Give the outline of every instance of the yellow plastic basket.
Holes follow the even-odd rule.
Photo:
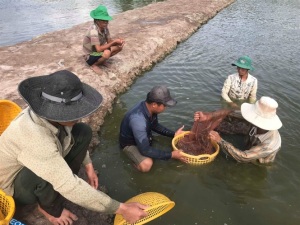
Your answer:
[[[2,134],[4,130],[8,127],[11,121],[21,112],[21,108],[15,103],[9,100],[0,100],[0,135]]]
[[[134,223],[132,224],[135,225],[141,225],[153,220],[158,217],[164,214],[170,210],[175,206],[175,202],[171,201],[169,198],[162,194],[154,192],[147,192],[138,195],[126,201],[126,203],[133,202],[138,202],[142,204],[148,205],[149,206],[145,211],[149,214],[145,218],[141,219]],[[124,218],[120,214],[116,214],[114,222],[114,225],[128,225],[131,223],[126,222]]]
[[[12,197],[11,196],[7,196],[0,188],[0,225],[8,225],[13,216],[15,212],[15,203]]]
[[[220,149],[219,150],[219,146],[216,142],[212,142],[212,144],[214,147],[215,148],[215,152],[212,154],[203,154],[196,156],[192,155],[182,152],[181,154],[185,156],[187,158],[187,162],[188,164],[197,165],[205,164],[210,162],[214,160],[219,153]],[[190,132],[191,131],[186,131],[179,135],[175,136],[172,140],[172,146],[174,150],[178,150],[178,148],[176,146],[179,140],[183,138],[184,138],[184,136],[189,134]]]

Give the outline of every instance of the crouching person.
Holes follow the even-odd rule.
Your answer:
[[[12,195],[18,204],[31,204],[38,203],[39,209],[52,224],[72,224],[78,217],[63,206],[64,198],[90,210],[111,214],[116,213],[121,214],[130,224],[146,216],[145,206],[138,203],[127,204],[118,202],[104,193],[97,190],[98,184],[98,178],[95,172],[87,150],[92,137],[92,130],[87,124],[77,122],[82,118],[88,116],[94,112],[100,107],[102,100],[101,94],[89,85],[82,83],[76,75],[66,70],[62,70],[49,75],[29,78],[20,83],[18,89],[20,94],[29,106],[21,112],[3,133],[0,137],[0,186],[8,195]],[[89,184],[77,176],[82,163],[85,167]]]

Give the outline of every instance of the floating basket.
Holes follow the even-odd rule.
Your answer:
[[[2,134],[4,130],[8,127],[11,121],[21,112],[21,108],[15,103],[11,101],[7,100],[0,100],[0,135]]]
[[[145,217],[132,224],[133,225],[141,225],[153,220],[158,217],[164,214],[170,210],[175,206],[175,202],[171,201],[169,198],[162,194],[154,192],[147,192],[138,195],[125,202],[127,203],[132,202],[136,202],[150,206],[145,210],[148,214],[149,215]],[[114,225],[128,225],[131,223],[126,222],[124,218],[119,214],[116,214],[114,222]]]
[[[188,164],[197,165],[205,164],[210,162],[214,160],[219,153],[219,145],[215,142],[211,141],[212,144],[215,149],[215,152],[212,154],[203,154],[196,156],[192,155],[182,152],[181,154],[185,156],[187,158],[187,162]],[[183,138],[191,132],[189,131],[187,131],[183,133],[174,137],[172,140],[172,146],[174,150],[178,150],[176,146],[179,140]]]
[[[14,214],[15,210],[15,203],[12,197],[11,196],[7,196],[0,188],[0,225],[8,225]]]

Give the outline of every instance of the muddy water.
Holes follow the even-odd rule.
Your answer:
[[[300,121],[298,117],[300,111],[299,70],[300,72],[299,56],[300,16],[299,12],[300,4],[298,0],[283,1],[267,0],[262,2],[257,0],[239,0],[222,11],[215,17],[202,27],[163,61],[135,81],[129,91],[120,96],[111,115],[107,116],[106,121],[100,133],[101,143],[93,157],[100,173],[100,182],[108,186],[111,196],[123,201],[141,192],[156,191],[166,195],[176,202],[176,206],[170,212],[150,223],[158,225],[193,225],[197,224],[224,225],[267,225],[291,225],[300,224],[300,184],[299,173],[300,169],[299,138]],[[154,85],[166,84],[178,102],[176,107],[167,109],[160,117],[160,122],[174,130],[184,124],[187,130],[191,129],[193,112],[197,110],[210,111],[221,107],[220,91],[227,75],[236,71],[231,65],[240,55],[248,55],[252,58],[255,70],[251,73],[259,79],[258,96],[268,95],[276,99],[279,104],[278,113],[284,125],[280,130],[283,144],[274,164],[270,166],[258,166],[247,164],[238,164],[221,153],[213,163],[196,167],[188,166],[176,161],[156,161],[150,173],[141,174],[132,167],[130,162],[120,151],[118,145],[118,132],[120,122],[125,112],[137,102],[144,99],[148,90]],[[154,144],[165,150],[171,150],[169,139],[157,136]],[[238,139],[233,138],[232,141],[239,145]]]

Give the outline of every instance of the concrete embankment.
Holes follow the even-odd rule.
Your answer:
[[[19,82],[28,77],[44,75],[54,72],[58,70],[67,69],[78,75],[80,79],[89,84],[101,92],[104,98],[103,105],[99,111],[85,120],[93,126],[93,130],[99,129],[107,112],[111,111],[113,102],[117,95],[125,91],[142,72],[150,68],[168,54],[174,50],[179,43],[185,40],[190,36],[203,24],[213,17],[221,10],[235,1],[233,0],[171,0],[153,4],[140,8],[124,12],[116,15],[109,25],[110,31],[112,37],[121,37],[125,39],[126,43],[122,52],[110,59],[110,68],[101,67],[103,72],[101,75],[94,73],[85,63],[82,56],[82,38],[92,21],[77,25],[69,29],[48,33],[35,38],[33,40],[21,43],[13,46],[3,47],[0,48],[0,73],[1,81],[0,98],[12,100],[16,102],[24,109],[25,104],[20,97],[17,91],[17,87]]]

